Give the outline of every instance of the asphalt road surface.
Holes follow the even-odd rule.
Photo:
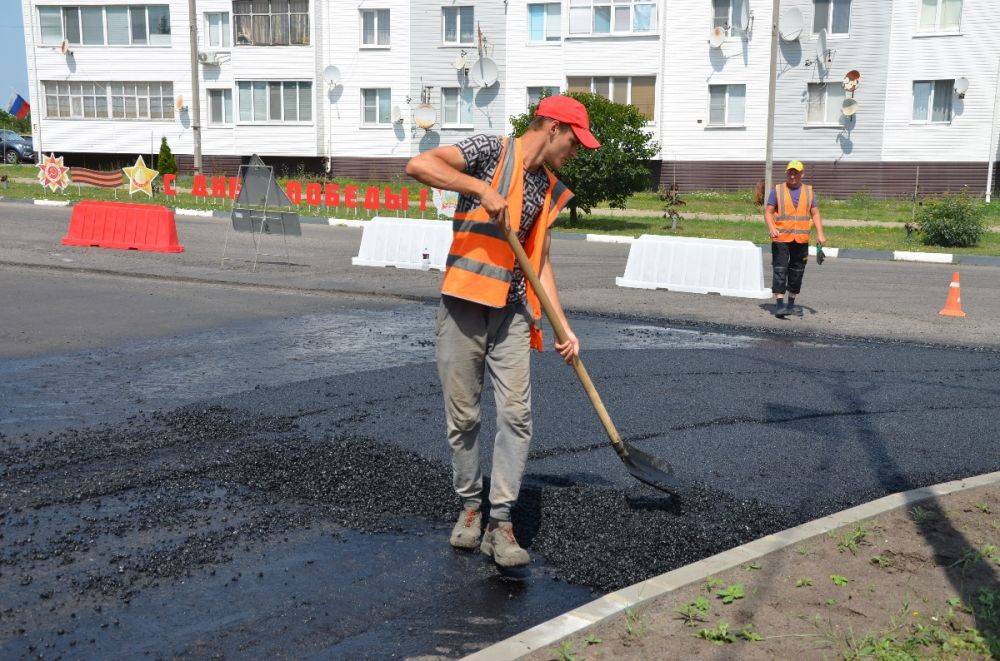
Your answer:
[[[671,499],[631,480],[618,461],[572,372],[550,352],[533,358],[535,437],[515,523],[535,559],[528,581],[506,581],[480,556],[451,551],[446,539],[459,504],[451,492],[440,391],[433,362],[433,275],[355,268],[355,280],[335,272],[339,293],[325,289],[314,267],[212,284],[208,258],[171,273],[162,258],[68,249],[28,240],[0,272],[0,506],[0,647],[6,656],[258,656],[333,657],[456,656],[481,648],[605,592],[812,518],[891,492],[999,469],[1000,357],[973,332],[964,347],[902,342],[891,330],[881,340],[825,334],[817,327],[776,326],[760,312],[760,327],[732,328],[719,312],[710,326],[685,317],[680,326],[638,304],[615,310],[609,293],[571,317],[592,376],[624,437],[672,463],[685,491]],[[483,397],[483,446],[494,434],[492,392]],[[681,295],[683,303],[718,305],[718,299]],[[567,252],[590,250],[590,244],[565,241]],[[585,307],[586,295],[567,286],[578,307]],[[662,292],[646,296],[652,302],[679,298]],[[599,246],[593,261],[614,259]],[[132,269],[132,276],[97,274]]]

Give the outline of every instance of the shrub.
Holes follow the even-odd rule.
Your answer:
[[[926,201],[918,213],[917,219],[922,241],[925,245],[949,247],[968,247],[977,245],[986,230],[982,205],[964,192],[957,194],[947,194],[939,198]]]
[[[178,171],[176,161],[168,144],[165,137],[162,137],[156,166],[161,175],[168,174],[172,174],[176,175]]]

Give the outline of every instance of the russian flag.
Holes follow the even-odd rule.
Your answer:
[[[30,111],[30,105],[25,99],[18,94],[16,94],[7,111],[11,115],[12,115],[18,119],[22,119],[28,115]]]

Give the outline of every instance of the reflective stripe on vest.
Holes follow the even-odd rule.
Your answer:
[[[456,213],[453,222],[453,239],[447,260],[442,290],[443,294],[497,308],[506,306],[513,273],[515,257],[502,231],[481,206],[466,213]],[[520,139],[505,138],[500,158],[490,186],[506,198],[508,206],[508,217],[511,229],[517,233],[521,225],[524,173]],[[572,197],[571,191],[546,169],[549,185],[542,208],[524,243],[525,251],[536,272],[540,270],[545,238],[549,227]],[[534,320],[540,319],[541,312],[539,301],[529,282],[525,282],[528,301]],[[535,324],[532,329],[531,345],[538,350],[542,349],[541,329]]]
[[[778,236],[772,240],[776,242],[785,242],[808,243],[812,224],[811,212],[813,195],[811,186],[802,185],[797,206],[793,202],[790,189],[783,183],[775,186],[775,197],[777,204],[777,212],[774,218],[775,224],[779,232]]]

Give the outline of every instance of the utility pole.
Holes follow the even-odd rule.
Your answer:
[[[194,171],[199,174],[202,169],[201,131],[199,68],[198,61],[198,54],[197,17],[196,0],[188,0],[189,14],[189,30],[192,91],[191,108],[192,116],[193,162]]]
[[[765,194],[764,192],[765,205],[774,184],[772,174],[773,166],[773,152],[776,90],[778,43],[779,35],[780,0],[773,0],[770,57],[769,90],[766,145]]]

